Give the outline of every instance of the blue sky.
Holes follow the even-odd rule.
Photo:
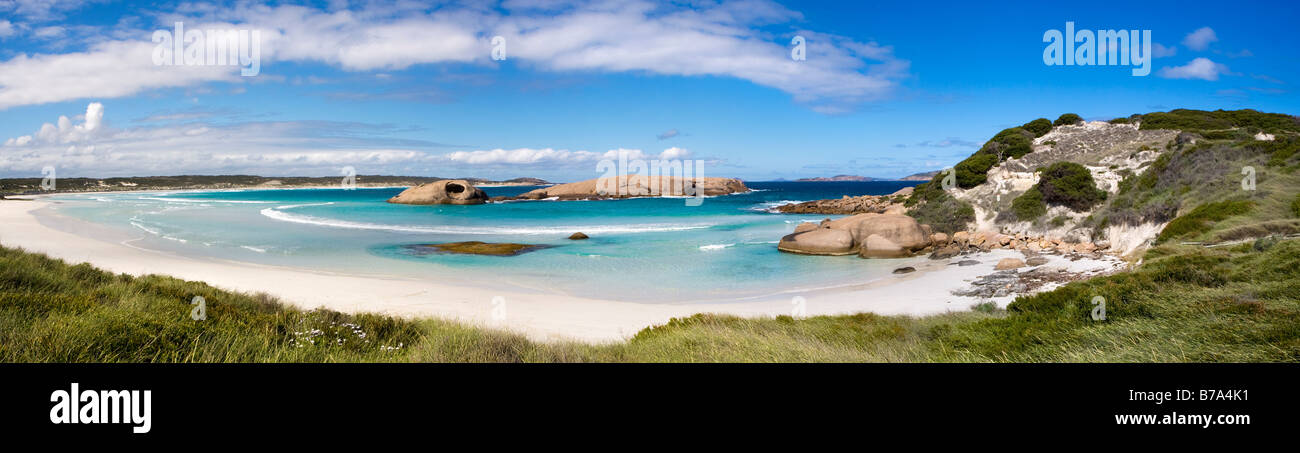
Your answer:
[[[896,177],[953,165],[1002,128],[1071,111],[1093,120],[1173,108],[1252,109],[1296,114],[1300,40],[1294,32],[1300,10],[1293,2],[1210,3],[1184,2],[1038,2],[993,6],[964,2],[676,2],[512,0],[501,2],[146,3],[0,0],[0,166],[0,176],[37,176],[49,164],[63,176],[116,176],[178,174],[336,175],[346,165],[361,173],[508,178],[534,176],[563,181],[597,177],[596,162],[617,149],[648,157],[682,157],[707,161],[707,174],[757,180],[843,174]],[[1064,29],[1069,20],[1079,29],[1149,29],[1158,49],[1149,77],[1133,77],[1128,66],[1049,66],[1043,63],[1044,31]],[[244,78],[234,66],[171,66],[154,64],[152,35],[179,20],[191,29],[259,30],[260,72]],[[790,59],[793,37],[805,37],[806,61]],[[505,38],[505,60],[492,59],[494,35]]]

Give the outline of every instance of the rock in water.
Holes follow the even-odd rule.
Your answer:
[[[545,245],[522,244],[512,243],[487,243],[479,241],[468,241],[466,242],[458,242],[434,244],[420,244],[407,247],[415,251],[430,250],[443,253],[466,254],[498,256],[513,256],[549,247]]]
[[[1049,260],[1045,257],[1039,256],[1029,257],[1025,262],[1027,266],[1039,266],[1045,264],[1047,264]]]
[[[845,255],[854,253],[852,234],[843,230],[823,228],[813,230],[787,235],[781,239],[778,245],[778,250],[787,252],[814,255]]]
[[[669,196],[713,196],[749,192],[749,190],[740,179],[715,177],[685,178],[674,176],[652,177],[636,174],[622,177],[594,179],[536,189],[520,195],[520,199],[539,199],[555,197],[561,200],[574,200]]]
[[[901,267],[893,270],[892,273],[895,274],[905,274],[915,272],[915,267],[905,266],[907,267]]]
[[[1025,262],[1017,258],[1004,258],[997,263],[994,270],[1006,270],[1019,268],[1025,266]]]
[[[440,180],[409,188],[394,197],[387,200],[388,203],[419,205],[449,204],[458,205],[473,205],[485,203],[489,199],[484,191],[475,187],[466,180]]]
[[[573,240],[584,240],[589,238],[589,236],[581,232],[576,232],[569,236],[568,239]]]

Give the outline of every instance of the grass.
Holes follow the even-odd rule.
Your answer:
[[[1224,201],[1200,205],[1187,214],[1176,218],[1167,225],[1156,239],[1160,242],[1186,237],[1207,230],[1209,225],[1213,222],[1218,222],[1236,216],[1247,214],[1253,209],[1254,203],[1247,201]]]
[[[841,316],[750,318],[701,314],[643,330],[627,341],[609,344],[539,343],[515,334],[433,319],[410,320],[376,315],[298,310],[264,295],[234,293],[169,277],[117,275],[9,248],[0,248],[0,361],[13,362],[769,362],[809,361],[834,362],[1243,361],[1300,361],[1300,241],[1276,241],[1267,245],[1211,249],[1166,245],[1154,248],[1140,270],[1068,284],[1054,291],[1017,299],[1005,311],[986,304],[973,311],[918,318],[864,314]],[[1108,317],[1104,322],[1088,318],[1094,296],[1106,298]],[[194,295],[206,299],[206,320],[191,319]]]

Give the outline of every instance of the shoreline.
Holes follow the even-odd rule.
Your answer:
[[[0,244],[76,263],[84,262],[109,271],[137,275],[158,274],[207,283],[225,289],[251,293],[263,292],[281,299],[284,303],[304,309],[323,308],[352,313],[365,312],[413,318],[441,318],[480,327],[513,331],[543,342],[571,340],[594,343],[623,341],[646,327],[667,323],[672,318],[708,313],[753,317],[790,315],[800,308],[805,316],[838,315],[868,312],[884,315],[921,316],[968,310],[979,301],[992,300],[1002,308],[1015,297],[983,299],[950,294],[953,290],[968,288],[971,282],[994,272],[993,267],[1000,258],[1021,256],[1018,252],[998,251],[961,257],[981,261],[978,265],[960,267],[944,259],[912,265],[916,272],[888,276],[865,283],[810,290],[793,290],[725,302],[647,303],[530,292],[517,288],[483,288],[430,281],[346,274],[184,256],[130,246],[131,239],[114,242],[58,230],[40,223],[38,212],[52,203],[34,195],[30,201],[0,200]],[[1111,264],[1097,259],[1072,262],[1062,256],[1051,256],[1049,265],[1080,269]],[[504,320],[493,316],[493,309],[505,300]]]

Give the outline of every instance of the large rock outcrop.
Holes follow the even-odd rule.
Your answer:
[[[778,245],[779,250],[795,253],[818,255],[846,255],[855,253],[854,241],[851,233],[844,230],[825,228],[817,228],[807,231],[788,235],[782,238]]]
[[[824,222],[820,225],[802,224],[797,227],[795,233],[785,236],[778,245],[778,249],[787,252],[820,255],[844,255],[856,253],[865,258],[891,258],[909,256],[931,245],[930,237],[922,226],[909,216],[867,213]]]
[[[489,198],[484,191],[475,187],[465,180],[440,180],[409,188],[386,201],[390,203],[420,205],[446,204],[461,205],[472,205],[485,203]]]
[[[671,196],[692,196],[699,194],[706,196],[713,196],[747,192],[750,190],[739,179],[715,177],[689,178],[671,177],[650,177],[643,175],[630,175],[625,177],[613,178],[600,178],[536,189],[520,195],[520,199],[541,199],[554,197],[563,200]]]

